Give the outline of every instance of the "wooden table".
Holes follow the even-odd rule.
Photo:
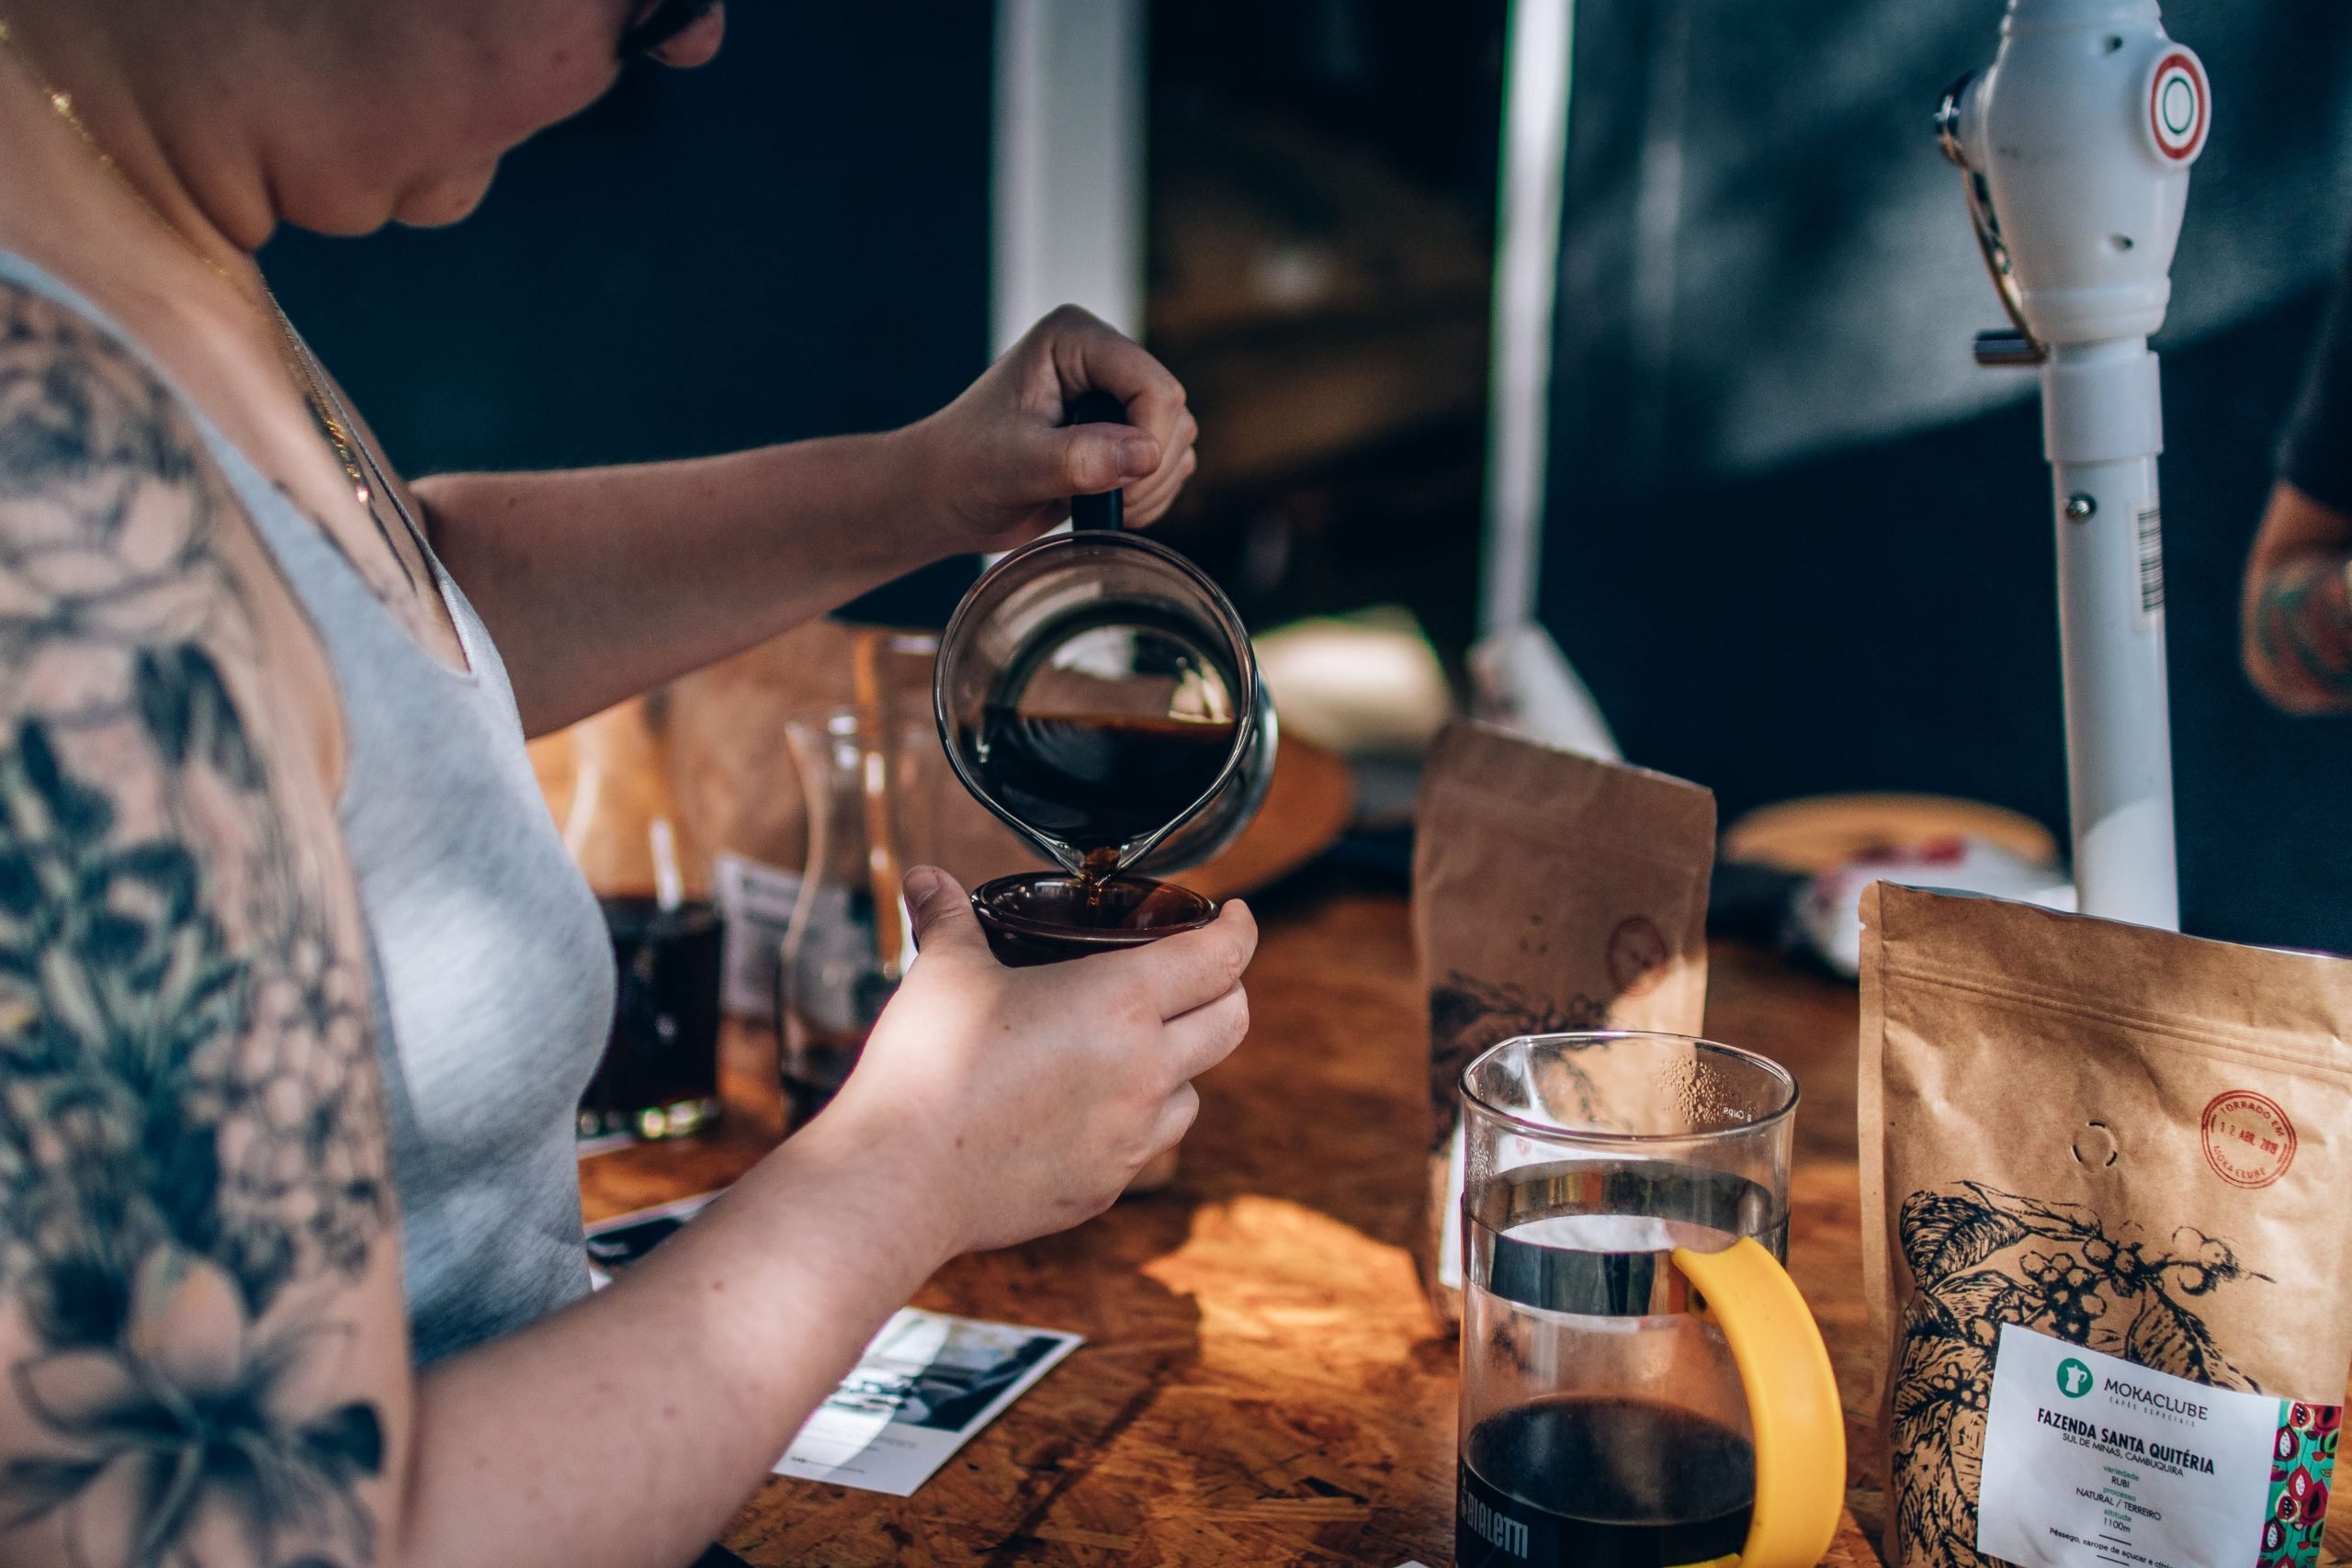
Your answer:
[[[931,1562],[1188,1565],[1451,1562],[1457,1349],[1427,1310],[1407,1251],[1423,1204],[1425,1020],[1402,898],[1351,892],[1278,897],[1261,910],[1265,937],[1250,976],[1253,1033],[1235,1058],[1201,1081],[1204,1106],[1176,1186],[1055,1238],[951,1263],[916,1298],[926,1308],[1081,1332],[1088,1342],[907,1500],[778,1478],[763,1485],[729,1529],[726,1543],[755,1563],[840,1567]],[[1801,1078],[1791,1266],[1826,1333],[1849,1404],[1850,1473],[1864,1455],[1855,1407],[1868,1350],[1860,1280],[1854,1115],[1855,992],[1747,950],[1719,947],[1713,957],[1709,1033],[1781,1059]],[[724,1184],[781,1134],[772,1043],[747,1027],[728,1039],[728,1125],[693,1144],[626,1149],[582,1162],[583,1200],[592,1221]],[[1843,1568],[1875,1568],[1871,1551],[1849,1520],[1826,1562]],[[1877,1497],[1856,1490],[1851,1500],[1874,1519]]]

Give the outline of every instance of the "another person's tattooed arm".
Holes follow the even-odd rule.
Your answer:
[[[366,971],[327,783],[334,734],[313,649],[189,422],[142,365],[76,316],[21,291],[0,288],[0,1562],[78,1568],[313,1568],[378,1562],[390,1463],[411,1385]]]
[[[2249,678],[2275,705],[2294,713],[2352,712],[2352,518],[2283,481],[2277,486],[2248,562],[2242,604],[2243,657]]]

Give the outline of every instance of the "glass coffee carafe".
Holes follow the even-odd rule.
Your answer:
[[[1038,539],[998,561],[966,595],[942,637],[934,684],[935,717],[952,765],[967,790],[1081,884],[1096,886],[1121,874],[1166,873],[1200,863],[1233,841],[1262,802],[1272,777],[1276,728],[1247,632],[1230,602],[1204,572],[1171,549],[1121,529],[1118,493],[1075,499],[1072,532]],[[1077,410],[1080,418],[1121,419],[1114,406]]]
[[[787,721],[786,728],[807,812],[808,851],[798,892],[778,956],[776,999],[781,1076],[789,1127],[799,1128],[829,1104],[854,1067],[873,1027],[899,985],[910,940],[897,885],[899,868],[936,859],[942,839],[936,817],[944,774],[930,728],[915,716],[893,716],[879,705],[844,706]],[[886,867],[877,886],[876,848]]]
[[[671,759],[657,701],[649,699],[619,705],[578,725],[572,733],[577,778],[563,826],[565,844],[600,899],[616,964],[615,1009],[605,1050],[578,1107],[577,1130],[581,1139],[598,1144],[608,1138],[663,1139],[691,1135],[718,1118],[718,1069],[723,924],[704,886],[706,861],[687,840],[670,782]]]
[[[1776,1063],[1724,1046],[1672,1035],[1607,1032],[1521,1037],[1494,1046],[1465,1069],[1464,1280],[1456,1532],[1456,1568],[1654,1568],[1738,1562],[1740,1568],[1812,1568],[1829,1546],[1845,1497],[1841,1404],[1818,1329],[1784,1269],[1794,1082]]]

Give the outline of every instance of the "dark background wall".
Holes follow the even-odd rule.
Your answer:
[[[1507,0],[1165,0],[1149,7],[1148,342],[1185,383],[1205,435],[1203,465],[1164,531],[1221,581],[1254,625],[1399,603],[1410,608],[1441,656],[1456,666],[1476,634],[1477,524],[1485,476],[1491,288]]]
[[[810,435],[891,428],[946,402],[987,365],[992,7],[967,0],[895,0],[888,5],[747,3],[730,7],[729,43],[716,63],[694,73],[636,67],[603,103],[513,153],[481,211],[446,231],[392,231],[357,242],[285,234],[264,258],[280,297],[407,472],[583,464],[695,455]],[[956,569],[877,611],[912,619],[936,615],[958,581]]]
[[[1636,760],[1710,784],[1728,814],[1788,795],[1849,789],[1916,789],[1973,795],[2023,809],[2064,832],[2065,800],[2052,528],[2032,378],[1974,369],[1966,352],[1973,330],[2001,321],[1969,236],[1956,179],[1932,145],[1928,116],[1951,78],[1993,58],[1999,0],[1860,0],[1754,7],[1726,0],[1582,0],[1566,215],[1543,612]],[[2194,178],[2164,353],[2169,644],[2185,923],[2201,935],[2352,950],[2352,721],[2291,720],[2267,710],[2237,672],[2234,615],[2241,562],[2269,487],[2272,448],[2352,213],[2352,13],[2328,0],[2170,0],[2166,27],[2202,52],[2216,91],[2215,131]]]

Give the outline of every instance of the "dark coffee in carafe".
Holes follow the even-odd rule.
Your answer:
[[[1628,1396],[1546,1397],[1489,1416],[1473,1428],[1458,1468],[1456,1568],[1668,1568],[1711,1563],[1739,1553],[1747,1536],[1754,1490],[1754,1452],[1747,1438],[1702,1415]]]
[[[1130,847],[1163,832],[1216,788],[1232,761],[1239,728],[1241,673],[1199,627],[1158,604],[1106,594],[1042,621],[990,684],[975,728],[961,739],[965,769],[989,799],[1033,833],[1075,852],[1090,882],[1115,874]]]
[[[1035,827],[1092,858],[1163,829],[1215,786],[1232,752],[1235,727],[1232,721],[1136,716],[1039,713],[992,705],[987,712],[973,770],[998,800]]]
[[[1073,510],[1079,530],[1037,540],[998,561],[968,592],[942,635],[933,688],[933,709],[952,767],[974,796],[1068,871],[1098,882],[1121,872],[1161,876],[1200,864],[1230,846],[1267,796],[1274,771],[1277,734],[1246,626],[1214,581],[1182,556],[1141,536],[1088,525],[1078,513],[1114,515],[1116,494]]]

